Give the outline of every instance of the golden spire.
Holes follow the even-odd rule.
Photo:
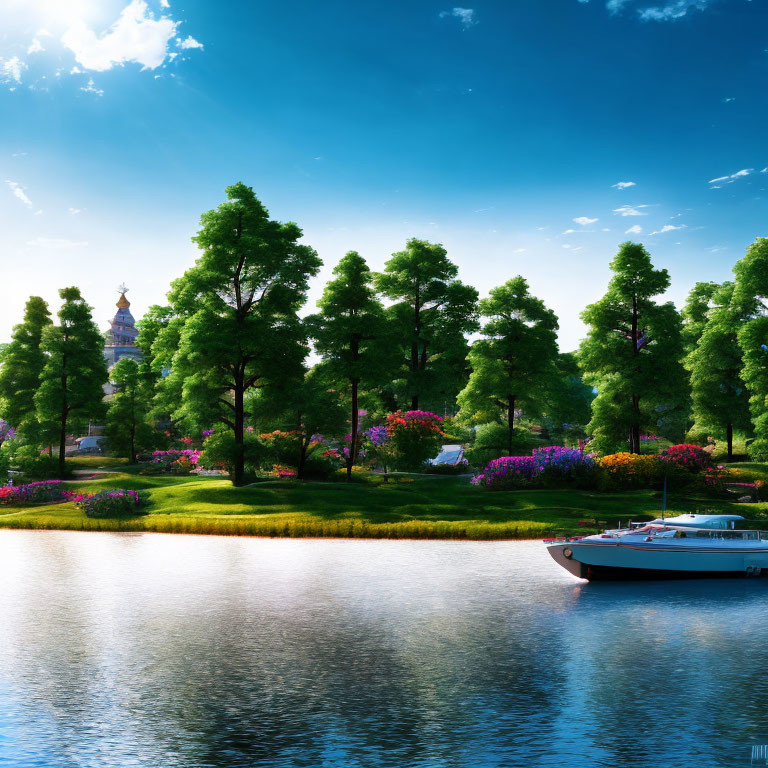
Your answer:
[[[126,309],[130,307],[130,303],[127,299],[125,295],[128,289],[125,284],[121,284],[117,289],[121,295],[117,302],[116,306],[120,309]]]

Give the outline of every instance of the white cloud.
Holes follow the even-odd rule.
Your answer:
[[[178,22],[166,17],[155,19],[144,0],[132,0],[121,12],[118,19],[105,34],[99,36],[81,19],[76,20],[62,36],[62,43],[74,53],[77,63],[86,70],[105,71],[129,61],[141,64],[142,68],[155,69],[163,63],[168,53],[168,42],[175,36]]]
[[[177,43],[179,48],[184,49],[203,49],[205,46],[190,35],[186,39],[182,40],[179,39]]]
[[[572,234],[577,232],[577,230],[570,228],[562,232],[561,234],[564,235]]]
[[[602,231],[605,232],[609,232],[612,230],[609,228],[602,228],[601,232]]]
[[[5,82],[10,82],[21,83],[21,74],[27,67],[26,63],[17,56],[14,56],[8,59],[4,59],[0,58],[0,81]]]
[[[730,184],[739,179],[747,176],[754,172],[754,168],[747,168],[738,171],[732,174],[711,179],[708,183],[713,186],[710,188],[719,188],[725,184]]]
[[[76,215],[80,214],[83,210],[78,208],[77,208],[72,207],[68,208],[68,213],[72,215]]]
[[[87,85],[80,88],[81,91],[87,93],[91,93],[97,96],[102,96],[104,93],[103,89],[97,88],[95,85],[93,78],[89,78]]]
[[[664,5],[659,7],[651,7],[639,10],[639,17],[645,21],[665,21],[677,19],[686,15],[690,9],[705,10],[710,3],[710,0],[675,0],[672,2],[668,2]]]
[[[166,8],[170,8],[170,4],[168,0],[160,0],[160,3],[161,7]]]
[[[768,166],[764,167],[766,168],[761,169],[760,173],[768,173]]]
[[[606,0],[606,7],[609,12],[614,15],[634,6],[639,18],[644,21],[668,21],[677,19],[686,15],[690,9],[704,10],[711,4],[712,0],[667,0],[660,5],[645,7],[647,0]],[[589,0],[578,0],[584,2]]]
[[[526,252],[527,249],[525,248],[516,248],[518,249],[514,249],[512,252],[516,254],[521,254],[525,252]]]
[[[589,218],[585,216],[581,216],[571,219],[576,223],[582,226],[586,226],[594,223],[599,220],[596,218]]]
[[[562,244],[562,246],[561,247],[565,249],[571,249],[572,246],[569,244]]]
[[[636,182],[630,181],[621,181],[611,186],[616,189],[622,190],[631,187],[636,186]]]
[[[687,228],[685,224],[677,226],[667,224],[661,227],[661,229],[650,233],[652,235],[660,234],[683,229]]]
[[[466,30],[478,23],[475,17],[475,10],[473,9],[459,7],[455,7],[450,11],[444,11],[439,14],[440,18],[453,17],[458,19],[465,30]]]
[[[623,216],[638,216],[647,215],[646,212],[639,210],[639,209],[648,207],[648,205],[641,205],[635,206],[625,205],[613,210],[613,213]]]
[[[39,247],[44,249],[59,250],[80,247],[84,247],[88,246],[88,241],[74,241],[63,238],[54,238],[38,237],[33,240],[26,241],[26,246]]]
[[[625,234],[639,234],[643,231],[641,226],[636,224],[632,226],[625,231]]]
[[[26,206],[31,208],[33,204],[29,197],[26,194],[24,190],[18,182],[6,180],[6,184],[8,185],[15,197],[25,204]]]
[[[31,54],[45,51],[45,49],[37,37],[34,37],[28,49],[27,50],[27,54]]]

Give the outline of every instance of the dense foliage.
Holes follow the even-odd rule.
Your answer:
[[[759,238],[735,266],[733,281],[696,283],[682,311],[660,299],[671,285],[666,269],[656,269],[642,244],[624,242],[610,264],[613,273],[603,296],[583,310],[588,332],[578,352],[558,352],[558,319],[517,275],[478,300],[477,290],[458,279],[458,269],[442,245],[412,238],[374,274],[362,256],[353,250],[339,259],[312,315],[304,309],[309,281],[322,264],[296,224],[274,221],[249,186],[239,183],[226,189],[226,202],[203,214],[195,242],[200,252],[195,264],[172,284],[165,306],[152,306],[138,324],[143,361],[122,359],[107,373],[102,339],[78,288],[65,288],[56,324],[42,298],[32,297],[0,360],[0,472],[19,471],[22,481],[65,476],[65,452],[91,420],[105,425],[109,451],[142,462],[145,474],[186,474],[204,469],[226,471],[237,486],[266,477],[321,479],[370,471],[424,471],[445,444],[462,446],[464,459],[429,471],[457,474],[472,466],[479,486],[555,485],[613,488],[651,485],[664,475],[676,484],[705,476],[713,488],[723,483],[711,455],[722,438],[729,458],[744,445],[754,459],[768,460],[768,240]]]

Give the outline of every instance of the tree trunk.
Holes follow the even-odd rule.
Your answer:
[[[727,443],[727,459],[729,463],[733,461],[733,427],[732,423],[728,423],[726,427]]]
[[[307,450],[308,438],[303,433],[300,439],[300,449],[299,460],[297,470],[297,479],[303,479],[305,470]]]
[[[632,395],[632,420],[630,428],[630,453],[636,454],[640,454],[640,409],[639,405],[640,399],[640,395]]]
[[[67,387],[68,378],[65,372],[61,375],[62,397],[62,403],[60,415],[59,450],[58,465],[58,471],[59,477],[63,479],[65,472],[66,431],[68,414]]]
[[[632,394],[632,415],[630,424],[629,447],[629,452],[633,454],[640,454],[640,412],[639,407],[640,395]],[[631,335],[631,341],[633,349],[633,357],[637,358],[640,351],[638,347],[639,335],[639,322],[637,301],[637,297],[633,295],[632,304]],[[637,371],[637,365],[634,370]]]
[[[352,468],[356,460],[357,448],[357,435],[359,422],[358,403],[358,395],[359,379],[353,378],[351,381],[351,438],[347,468],[347,482],[351,482],[352,472]]]
[[[130,437],[130,463],[134,464],[136,460],[135,439],[136,428],[135,421],[131,422]]]
[[[235,450],[234,462],[233,485],[237,487],[244,485],[244,388],[241,381],[237,381],[234,390],[234,428]]]
[[[514,417],[514,409],[516,397],[512,395],[508,395],[508,416],[507,420],[508,424],[508,450],[507,455],[511,457],[513,450]]]
[[[418,410],[419,404],[419,398],[418,394],[412,396],[411,403],[411,410]]]

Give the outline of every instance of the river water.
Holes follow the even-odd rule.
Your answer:
[[[768,580],[611,584],[581,584],[551,561],[540,542],[473,542],[278,540],[138,534],[0,531],[0,766],[60,768],[264,768],[344,766],[367,768],[450,768],[504,766],[655,766],[748,766],[751,745],[768,743]]]

